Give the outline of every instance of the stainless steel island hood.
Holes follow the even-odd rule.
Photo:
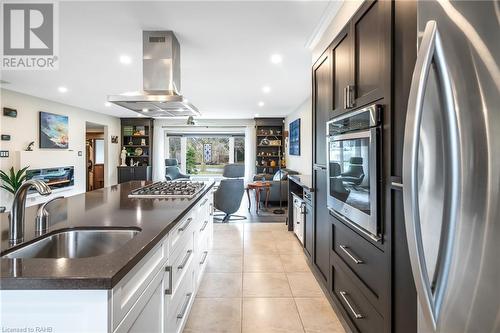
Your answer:
[[[123,94],[119,95],[109,95],[107,101],[149,117],[169,117],[192,116],[200,115],[199,110],[180,94],[180,48],[179,43],[175,35],[172,31],[143,31],[143,91]]]

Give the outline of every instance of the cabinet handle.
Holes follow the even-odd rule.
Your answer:
[[[190,218],[188,218],[186,222],[183,226],[178,229],[178,232],[182,232],[182,231],[186,230],[192,221],[192,220],[191,216]]]
[[[188,250],[186,253],[186,254],[183,260],[179,266],[178,267],[177,266],[178,270],[182,270],[184,268],[188,261],[191,256],[192,252],[193,252],[192,250]]]
[[[346,109],[347,109],[347,89],[348,88],[344,87],[343,92],[343,108]]]
[[[208,255],[208,251],[204,251],[203,253],[203,257],[199,264],[202,265],[204,264],[206,260]]]
[[[204,198],[206,199],[200,204],[200,207],[203,207],[206,203],[208,200],[208,198]]]
[[[200,232],[203,232],[206,228],[206,227],[208,224],[208,220],[206,220],[203,225],[201,229],[200,228]]]
[[[355,310],[356,309],[352,306],[347,297],[349,295],[344,291],[340,291],[339,293],[345,302],[356,319],[361,319],[365,317],[362,314]]]
[[[165,289],[165,295],[171,295],[172,293],[172,281],[173,283],[172,276],[172,268],[171,266],[167,266],[166,268],[165,266],[165,270],[168,274],[169,288],[167,289]]]
[[[307,214],[306,213],[306,209],[304,201],[303,203],[301,203],[300,209],[300,213],[303,215]]]
[[[177,315],[177,319],[182,319],[185,315],[187,311],[187,309],[189,305],[192,295],[192,293],[187,293],[186,296],[186,298],[183,305],[181,309],[181,312]]]
[[[209,208],[210,212],[210,216],[213,216],[214,214],[213,204],[211,202],[210,205],[210,210]]]
[[[346,108],[348,109],[354,107],[353,95],[354,91],[354,86],[352,85],[348,85],[346,88]]]
[[[339,245],[339,246],[343,252],[347,254],[354,262],[355,264],[359,264],[363,263],[363,261],[357,258],[348,250],[349,248],[345,245]]]

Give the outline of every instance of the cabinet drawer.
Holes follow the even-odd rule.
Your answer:
[[[173,254],[179,251],[179,247],[183,247],[185,243],[187,238],[192,237],[192,232],[196,219],[196,212],[192,210],[179,222],[177,224],[169,233],[169,253]]]
[[[163,301],[164,293],[162,279],[164,275],[163,271],[157,272],[157,274],[118,326],[114,332],[118,333],[151,331],[159,331],[161,329],[163,320]]]
[[[178,287],[181,283],[181,281],[185,276],[189,274],[190,270],[192,267],[191,263],[195,260],[194,242],[192,232],[190,237],[185,239],[184,243],[184,247],[179,250],[172,255],[171,265],[172,275],[172,293],[173,295],[177,294]]]
[[[332,266],[332,285],[333,293],[340,303],[343,308],[350,318],[352,322],[358,329],[362,333],[379,333],[384,331],[383,324],[383,318],[353,283],[338,266]]]
[[[124,317],[130,310],[139,297],[156,275],[158,271],[162,270],[166,267],[167,261],[167,253],[165,250],[167,241],[164,239],[125,276],[111,291],[112,303],[113,329],[117,327]]]
[[[182,281],[177,292],[171,298],[168,306],[167,317],[165,323],[167,333],[177,333],[181,332],[189,314],[190,309],[195,297],[194,282],[194,270],[190,269],[185,276]]]
[[[379,298],[384,289],[384,284],[386,280],[386,266],[384,253],[344,225],[340,222],[334,220],[333,245],[333,250],[342,260],[359,278],[374,295],[377,298]]]

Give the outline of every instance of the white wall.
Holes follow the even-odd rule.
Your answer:
[[[289,130],[290,123],[300,118],[300,156],[293,156],[289,154],[289,149],[286,153],[287,162],[287,168],[291,169],[305,175],[312,175],[312,124],[311,97],[309,96],[299,107],[285,118],[285,127],[288,132]]]
[[[118,118],[63,104],[4,89],[0,90],[1,102],[1,107],[8,107],[18,110],[18,118],[11,118],[0,115],[0,133],[11,135],[11,141],[0,141],[1,150],[9,150],[10,158],[0,158],[0,168],[5,171],[13,166],[17,169],[28,165],[32,168],[39,168],[74,165],[75,169],[75,184],[73,188],[53,194],[67,196],[85,192],[86,184],[85,137],[87,121],[105,126],[105,154],[107,158],[104,179],[106,187],[117,183],[117,166],[119,162],[120,144],[112,144],[110,138],[113,134],[120,137],[120,119]],[[69,149],[65,150],[49,149],[38,149],[38,124],[39,110],[69,116]],[[10,210],[11,195],[4,190],[0,190],[0,206],[5,206]],[[27,205],[32,205],[48,199],[37,196],[29,196]],[[25,152],[24,150],[31,141],[35,141],[34,152]],[[82,151],[82,156],[78,156],[78,151]]]

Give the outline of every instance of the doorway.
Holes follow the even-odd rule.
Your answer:
[[[105,126],[89,122],[86,122],[86,191],[93,191],[104,187],[104,181],[106,154]]]

